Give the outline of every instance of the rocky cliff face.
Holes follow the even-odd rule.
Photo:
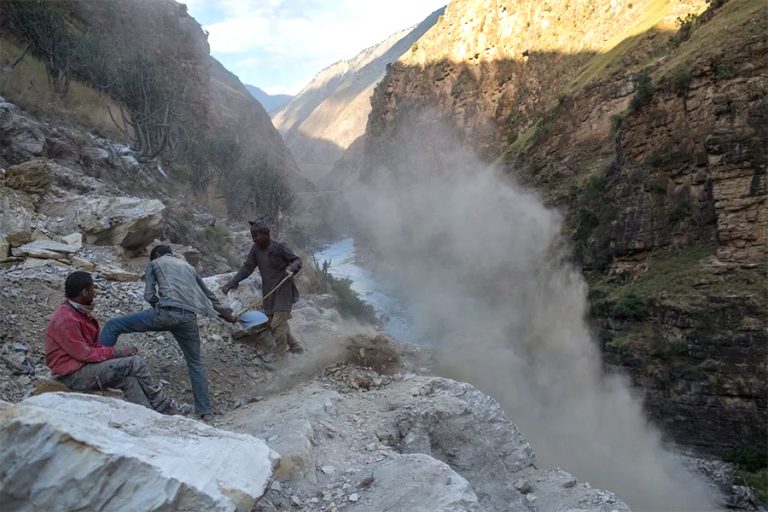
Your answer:
[[[627,3],[581,2],[576,6],[555,2],[460,0],[449,4],[442,19],[390,68],[386,78],[377,89],[369,129],[370,135],[377,139],[375,146],[381,144],[380,136],[408,111],[428,105],[436,121],[444,117],[461,133],[462,139],[482,156],[493,159],[504,151],[511,141],[524,132],[568,87],[577,76],[586,74],[592,66],[600,68],[593,58],[614,48],[629,34],[642,33],[654,26],[673,27],[675,18],[697,8],[704,3],[652,2]],[[429,122],[422,112],[422,123]]]
[[[387,66],[409,50],[414,43],[436,22],[443,10],[438,10],[417,26],[398,32],[376,46],[366,49],[352,59],[336,63],[320,72],[300,93],[273,115],[273,122],[283,136],[302,170],[307,177],[317,182],[330,170],[346,149],[363,136],[371,107],[370,98],[376,85],[384,76]]]
[[[678,442],[715,452],[727,446],[765,446],[767,413],[765,373],[768,362],[765,313],[768,212],[766,205],[767,45],[764,29],[768,16],[764,3],[746,0],[712,3],[706,12],[701,2],[580,2],[577,8],[558,3],[457,1],[450,4],[443,19],[392,67],[375,91],[363,166],[370,177],[384,167],[407,175],[408,148],[419,145],[398,138],[399,128],[408,125],[422,131],[446,131],[455,143],[466,143],[487,161],[496,160],[511,176],[538,191],[552,205],[563,210],[576,262],[583,266],[591,287],[592,317],[609,363],[625,368],[645,394],[648,411]],[[436,159],[445,148],[437,146],[420,149]]]

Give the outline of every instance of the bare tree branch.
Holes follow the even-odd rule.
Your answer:
[[[3,67],[3,72],[11,72],[22,60],[26,55],[30,49],[30,45],[26,44],[21,53],[13,62]]]

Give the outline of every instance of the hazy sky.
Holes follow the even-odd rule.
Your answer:
[[[258,86],[270,93],[296,93],[321,69],[339,60],[352,57],[365,48],[375,44],[397,31],[418,23],[432,12],[445,4],[445,0],[179,0],[188,5],[190,14],[208,31],[212,54],[244,82]]]

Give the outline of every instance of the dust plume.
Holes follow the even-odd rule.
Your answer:
[[[613,491],[637,511],[698,511],[714,509],[704,485],[684,469],[663,447],[659,433],[645,418],[640,400],[634,396],[623,376],[604,375],[599,350],[585,322],[587,287],[580,274],[567,263],[561,233],[561,217],[533,195],[486,167],[452,141],[433,140],[435,131],[422,130],[399,136],[396,153],[378,158],[381,165],[369,169],[365,183],[349,194],[350,207],[366,244],[405,296],[419,331],[424,333],[435,353],[436,369],[441,375],[471,382],[496,398],[535,448],[540,463],[560,466],[595,486]],[[432,140],[424,141],[425,133],[432,133]]]

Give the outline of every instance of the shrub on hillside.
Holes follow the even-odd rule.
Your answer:
[[[592,176],[588,181],[582,193],[583,200],[589,202],[593,202],[601,199],[606,189],[608,180],[603,176]]]
[[[613,306],[613,313],[616,317],[626,319],[637,319],[647,316],[647,308],[644,300],[636,294],[631,292],[623,295],[619,299]]]
[[[648,192],[657,193],[667,193],[667,184],[665,180],[655,178],[651,178],[644,182],[643,187],[644,191]]]
[[[690,204],[687,202],[680,202],[671,209],[669,213],[669,218],[670,222],[675,223],[690,217],[692,213]]]
[[[634,96],[631,101],[630,106],[631,110],[636,111],[650,102],[655,91],[653,86],[651,77],[648,71],[644,69],[637,76],[635,80],[636,86],[636,91]]]
[[[675,90],[680,97],[685,97],[690,87],[692,80],[692,73],[691,69],[685,66],[681,66],[675,70],[672,79],[673,85]]]
[[[768,504],[768,447],[764,446],[751,446],[725,450],[723,454],[723,460],[736,465],[737,469],[735,480],[735,485],[745,485],[755,489],[755,496],[759,505],[764,505]]]
[[[332,291],[337,299],[337,306],[341,315],[345,317],[350,317],[362,322],[373,323],[377,320],[375,311],[371,305],[361,300],[357,293],[351,288],[352,282],[350,279],[340,278],[336,278],[328,274],[328,282]]]
[[[693,13],[689,13],[685,16],[676,18],[676,23],[678,26],[678,32],[672,37],[672,44],[675,48],[689,39],[694,28],[697,19],[697,15]]]
[[[755,472],[762,469],[768,469],[768,447],[762,446],[756,447],[745,447],[730,449],[726,449],[723,454],[723,460],[737,465],[742,469],[751,472]]]

